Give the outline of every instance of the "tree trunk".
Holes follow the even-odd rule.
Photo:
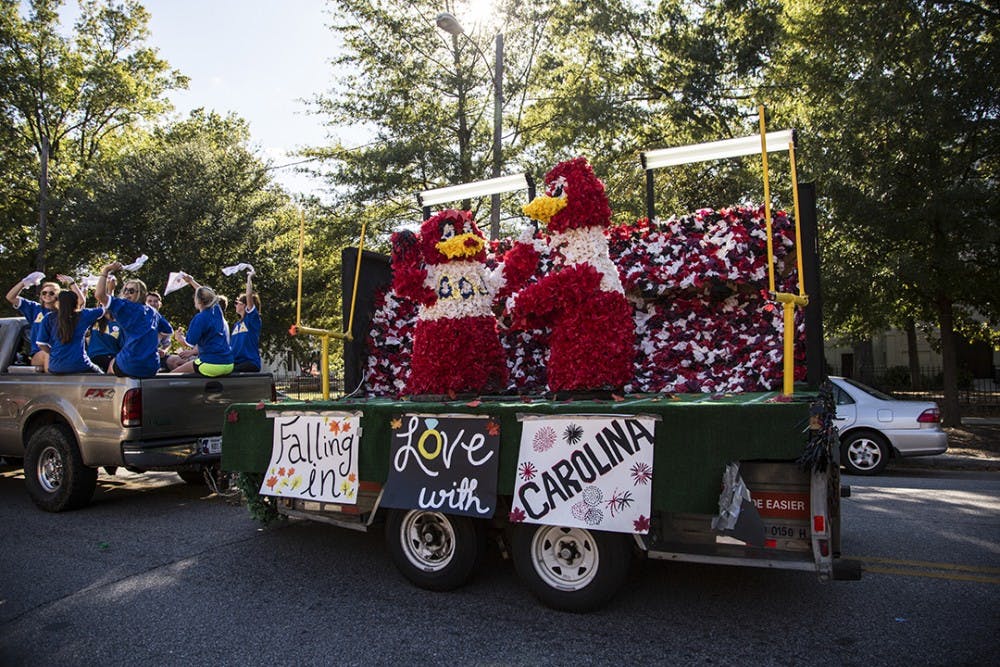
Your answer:
[[[917,345],[917,337],[915,323],[912,318],[907,318],[905,325],[905,329],[907,338],[907,350],[911,389],[916,390],[922,388],[922,382]]]
[[[45,273],[46,269],[48,206],[48,180],[49,142],[48,137],[43,135],[41,141],[39,182],[38,239],[38,246],[36,258],[36,270]]]
[[[860,382],[871,385],[874,379],[874,358],[873,345],[870,337],[853,345],[854,365],[856,373],[855,376]]]
[[[942,421],[943,426],[957,427],[961,425],[961,417],[958,394],[958,375],[954,326],[953,305],[950,299],[944,296],[938,296],[937,304],[941,343],[943,382]]]

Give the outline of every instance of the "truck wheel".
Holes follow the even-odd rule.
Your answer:
[[[514,527],[512,538],[512,555],[516,571],[534,595],[544,604],[555,609],[573,612],[591,611],[608,603],[625,582],[631,559],[631,549],[628,537],[622,534],[583,529],[541,525],[521,524]]]
[[[484,546],[484,534],[471,518],[421,510],[390,510],[386,525],[386,539],[389,551],[394,563],[405,578],[418,587],[436,591],[452,590],[461,586],[470,578]]]
[[[53,424],[41,427],[29,438],[24,465],[25,480],[29,494],[37,506],[47,511],[54,512],[79,508],[89,503],[96,487],[97,469],[85,466],[73,436],[64,425]]]
[[[862,431],[849,434],[842,442],[842,461],[847,472],[852,474],[863,475],[874,475],[880,473],[887,465],[890,455],[890,448],[884,437],[873,432]]]

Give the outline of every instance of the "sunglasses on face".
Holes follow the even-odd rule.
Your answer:
[[[134,294],[138,293],[138,289],[130,287],[127,287],[122,290],[123,295],[124,294]]]
[[[41,294],[43,296],[55,296],[58,294],[54,291],[42,291]]]

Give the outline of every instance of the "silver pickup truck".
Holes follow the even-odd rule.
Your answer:
[[[147,379],[122,378],[96,374],[54,375],[39,372],[35,367],[18,364],[25,359],[28,326],[24,318],[0,318],[0,455],[7,463],[22,461],[28,493],[39,508],[54,512],[82,507],[91,501],[100,467],[111,471],[121,466],[131,471],[174,470],[189,484],[203,480],[202,469],[217,464],[221,454],[221,434],[225,412],[230,403],[270,401],[274,398],[273,377],[267,373],[237,374],[219,378],[207,378],[195,375],[165,375]]]

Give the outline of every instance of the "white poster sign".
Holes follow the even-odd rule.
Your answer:
[[[629,533],[647,533],[649,529],[653,464],[655,417],[617,415],[525,416],[521,417],[522,430],[511,521]]]
[[[361,436],[360,412],[337,412],[317,414],[275,414],[274,419],[272,453],[259,493],[264,495],[295,498],[344,504],[356,504],[359,485],[358,472],[358,448]]]

